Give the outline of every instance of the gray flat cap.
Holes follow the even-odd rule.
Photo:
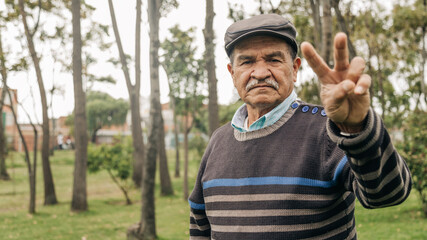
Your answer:
[[[229,57],[236,43],[241,40],[250,36],[259,35],[266,35],[275,36],[283,39],[298,53],[298,47],[296,41],[296,30],[293,24],[287,19],[279,15],[275,14],[263,14],[247,19],[235,22],[226,31],[224,39],[225,43],[225,49]]]

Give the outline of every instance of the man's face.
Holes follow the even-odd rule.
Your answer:
[[[268,110],[272,109],[286,99],[292,92],[294,83],[297,78],[297,72],[301,63],[299,58],[293,60],[289,52],[289,47],[287,43],[281,39],[268,36],[255,36],[243,40],[236,45],[232,56],[232,60],[233,64],[228,64],[228,69],[233,79],[233,82],[242,100],[254,109]]]

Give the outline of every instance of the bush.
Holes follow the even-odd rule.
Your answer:
[[[404,141],[397,146],[399,148],[402,155],[405,159],[411,172],[413,183],[413,188],[420,194],[424,215],[427,216],[427,143],[427,112],[419,111],[414,111],[407,119],[407,120],[403,125],[404,137]]]
[[[97,146],[90,144],[88,148],[88,169],[90,173],[94,173],[103,170],[107,171],[109,175],[116,185],[120,188],[124,195],[126,199],[127,205],[132,203],[128,195],[128,191],[132,186],[130,179],[132,168],[132,145],[129,140],[128,140],[124,142],[118,141],[112,145],[107,145],[105,144]]]

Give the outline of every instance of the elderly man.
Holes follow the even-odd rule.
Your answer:
[[[191,209],[190,226],[190,239],[270,239],[357,239],[354,216],[355,198],[366,208],[376,208],[400,204],[410,194],[411,178],[407,166],[393,146],[380,118],[370,107],[369,87],[372,79],[364,73],[365,61],[357,56],[349,63],[346,36],[342,33],[337,34],[334,41],[334,70],[328,67],[310,44],[305,42],[301,44],[301,51],[321,82],[321,96],[323,107],[298,101],[294,88],[301,61],[297,56],[296,30],[290,21],[278,15],[267,14],[236,22],[229,27],[225,35],[225,49],[230,58],[228,68],[239,95],[245,104],[237,110],[230,124],[221,127],[213,135],[203,157],[195,186],[189,200]]]

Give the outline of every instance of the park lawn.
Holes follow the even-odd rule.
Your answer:
[[[54,176],[55,186],[59,204],[52,206],[43,206],[43,191],[41,167],[39,162],[37,174],[37,212],[34,216],[27,213],[29,195],[27,170],[22,157],[16,153],[12,155],[12,160],[8,161],[8,171],[14,180],[0,182],[0,239],[18,239],[23,240],[44,239],[82,239],[91,240],[126,239],[126,229],[131,225],[138,222],[140,218],[140,194],[138,189],[132,190],[130,194],[134,204],[127,206],[121,192],[108,177],[107,173],[103,172],[88,175],[88,195],[89,211],[81,213],[70,213],[70,205],[72,189],[72,183],[73,161],[74,155],[72,151],[56,151],[51,160],[51,165]],[[359,239],[427,239],[427,219],[422,216],[420,203],[414,191],[404,204],[394,207],[384,209],[372,210],[363,209],[359,203],[356,209],[356,222]],[[182,178],[173,178],[174,159],[169,157],[169,166],[175,192],[174,196],[160,196],[158,190],[156,194],[156,216],[157,232],[159,240],[173,240],[188,239],[188,229],[189,209],[187,201],[182,198]],[[190,160],[189,181],[191,190],[196,175],[200,158],[190,154]],[[157,178],[156,188],[159,189]]]

